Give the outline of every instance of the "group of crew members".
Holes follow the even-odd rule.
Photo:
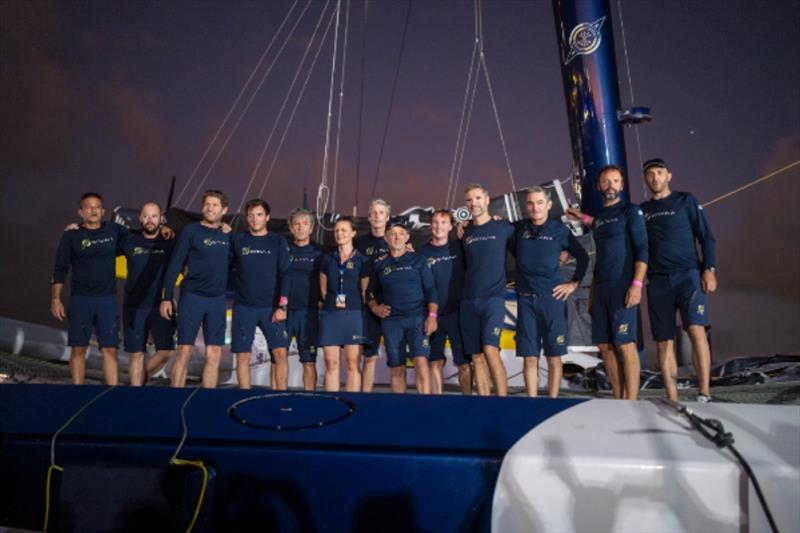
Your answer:
[[[431,240],[417,251],[410,245],[410,230],[402,220],[391,219],[390,205],[378,198],[369,207],[370,232],[358,237],[352,217],[338,217],[333,228],[335,247],[327,252],[311,240],[315,219],[310,211],[295,208],[287,218],[292,242],[269,230],[270,205],[258,198],[245,205],[247,231],[234,232],[223,221],[229,202],[222,192],[208,189],[202,197],[202,221],[188,225],[176,236],[162,221],[161,207],[151,201],[141,207],[139,232],[105,221],[101,195],[85,192],[78,205],[82,224],[68,226],[59,243],[52,282],[51,313],[60,320],[67,319],[72,383],[84,383],[87,348],[93,331],[101,351],[105,382],[118,383],[119,323],[116,298],[115,257],[126,256],[128,272],[122,308],[123,348],[130,353],[130,385],[142,385],[175,354],[170,376],[172,386],[184,387],[197,336],[202,327],[205,350],[202,386],[217,387],[226,329],[226,289],[231,275],[234,289],[231,338],[239,387],[251,388],[250,357],[257,327],[264,333],[272,359],[271,387],[280,391],[288,388],[288,345],[295,338],[306,391],[317,388],[317,349],[321,347],[325,363],[324,390],[340,390],[340,365],[343,358],[346,391],[373,391],[378,348],[383,338],[393,393],[406,392],[406,361],[413,361],[416,389],[420,394],[442,393],[445,344],[449,342],[462,394],[507,395],[507,375],[499,348],[505,318],[506,252],[516,259],[517,322],[516,355],[524,360],[523,372],[528,396],[537,396],[539,356],[547,357],[549,397],[558,397],[568,340],[566,300],[581,284],[590,259],[565,223],[550,218],[551,194],[540,186],[527,189],[526,218],[514,224],[489,215],[489,192],[480,183],[467,186],[463,196],[472,220],[457,226],[449,209],[436,209],[431,218]],[[668,398],[677,400],[676,362],[673,344],[677,310],[691,340],[699,385],[698,401],[710,401],[710,353],[706,332],[708,321],[707,295],[716,289],[714,239],[699,203],[692,194],[670,190],[672,175],[662,158],[645,162],[642,175],[652,197],[640,206],[622,200],[623,170],[610,164],[599,171],[597,183],[604,207],[592,216],[570,207],[567,216],[583,223],[594,235],[596,257],[590,301],[591,331],[616,398],[637,399],[641,361],[637,348],[638,308],[647,277],[649,315]],[[571,256],[576,264],[571,280],[563,280],[559,268]],[[62,288],[71,271],[71,288],[68,312],[62,301]],[[156,353],[146,357],[150,337]]]

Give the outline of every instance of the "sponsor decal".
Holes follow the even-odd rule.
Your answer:
[[[114,237],[104,237],[106,238],[97,239],[91,240],[93,239],[83,239],[81,242],[81,250],[85,250],[95,245],[107,243],[114,241]]]
[[[202,241],[204,246],[209,247],[220,245],[225,246],[227,246],[228,242],[227,240],[221,240],[215,239],[208,237],[210,238],[207,238]]]
[[[704,315],[705,311],[705,306],[701,304],[697,306],[697,310],[698,314],[703,315]]]
[[[556,339],[556,343],[561,346],[565,344],[565,335],[558,335]]]
[[[628,323],[624,323],[620,325],[618,331],[621,334],[627,334],[629,329],[629,325]]]
[[[243,247],[241,252],[242,256],[257,254],[264,255],[271,255],[271,250],[253,248],[249,247]]]
[[[570,34],[568,42],[570,48],[564,60],[565,65],[580,55],[590,55],[598,49],[602,41],[601,28],[606,20],[605,16],[593,22],[586,22],[578,24]]]

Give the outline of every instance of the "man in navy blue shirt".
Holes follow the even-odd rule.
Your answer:
[[[513,241],[514,227],[506,221],[492,219],[489,213],[490,196],[486,188],[479,184],[470,184],[465,190],[465,203],[472,216],[472,221],[465,230],[461,241],[466,262],[465,284],[460,306],[461,326],[465,352],[472,355],[473,367],[476,388],[479,395],[490,395],[489,374],[499,396],[507,396],[507,373],[500,355],[500,339],[505,317],[506,267],[506,253]]]
[[[129,377],[131,385],[138,386],[143,385],[146,377],[156,372],[165,365],[175,348],[174,334],[175,330],[174,321],[163,318],[160,314],[160,293],[164,275],[174,242],[161,236],[162,224],[162,214],[160,206],[154,202],[147,202],[142,207],[140,213],[141,232],[130,232],[122,245],[122,252],[126,258],[127,266],[127,277],[122,311],[125,349],[130,355]],[[151,335],[157,352],[145,362],[146,344]]]
[[[288,218],[289,229],[294,240],[289,245],[290,265],[289,269],[290,285],[288,308],[287,329],[289,339],[295,338],[299,358],[302,365],[304,389],[308,391],[314,391],[317,383],[317,372],[316,367],[318,339],[320,297],[319,272],[322,250],[318,244],[311,241],[311,235],[314,225],[313,214],[304,208],[293,209]]]
[[[116,257],[128,230],[124,226],[101,221],[105,213],[101,196],[96,193],[85,193],[80,197],[78,213],[82,221],[77,231],[65,231],[62,235],[57,251],[51,289],[51,314],[61,322],[68,317],[68,344],[71,348],[70,369],[72,384],[81,384],[85,382],[87,350],[94,329],[102,356],[102,364],[105,383],[112,385],[118,384],[118,369],[117,350],[119,342],[119,322],[116,301]],[[61,296],[66,277],[72,271],[69,311],[65,310]]]
[[[464,260],[461,244],[458,240],[449,238],[454,225],[452,213],[444,208],[433,212],[431,219],[432,240],[420,249],[420,254],[426,257],[434,279],[438,301],[437,329],[431,337],[430,361],[431,389],[432,394],[441,394],[443,390],[443,369],[445,362],[445,344],[449,340],[454,365],[457,367],[459,384],[463,394],[471,395],[472,387],[471,357],[464,352],[460,323],[459,305],[464,282]]]
[[[608,165],[599,170],[597,188],[604,196],[603,209],[593,218],[570,208],[567,213],[574,218],[582,220],[591,227],[597,251],[591,299],[592,337],[602,355],[607,374],[616,398],[637,399],[640,379],[640,362],[637,347],[638,309],[648,264],[648,244],[643,214],[639,207],[634,204],[621,201],[620,196],[624,183],[622,169],[614,165]]]
[[[691,339],[693,356],[699,384],[698,402],[710,401],[710,351],[706,331],[708,324],[707,295],[716,289],[715,262],[715,240],[705,217],[702,207],[691,193],[670,190],[672,175],[663,159],[651,159],[643,165],[644,179],[652,195],[652,199],[642,204],[648,234],[649,250],[648,289],[648,306],[653,337],[657,344],[659,361],[668,397],[677,402],[678,396],[675,380],[677,371],[673,342],[676,325],[676,310],[680,312],[683,326]],[[701,246],[702,259],[698,256],[697,243]]]
[[[524,357],[524,377],[528,394],[531,398],[537,396],[539,357],[542,350],[547,358],[548,372],[548,389],[550,397],[558,397],[562,371],[562,357],[567,354],[568,336],[566,300],[579,286],[588,266],[588,255],[566,225],[556,220],[548,220],[552,203],[549,192],[541,187],[536,186],[529,189],[526,198],[526,208],[529,219],[520,221],[516,225],[514,253],[516,258],[517,322],[517,357]],[[572,280],[565,282],[559,273],[560,256],[566,250],[577,262]]]
[[[370,202],[368,213],[368,218],[370,225],[370,232],[357,238],[357,247],[359,252],[367,257],[369,268],[378,260],[389,255],[389,246],[385,239],[386,228],[390,217],[391,207],[385,200],[378,198]],[[364,335],[367,341],[363,348],[362,392],[371,392],[374,386],[376,362],[381,340],[381,329],[380,320],[371,313],[367,312],[364,321]]]
[[[250,356],[257,326],[261,329],[266,339],[273,360],[275,381],[274,388],[285,391],[288,387],[288,362],[287,358],[288,336],[285,323],[287,316],[289,288],[289,247],[284,237],[268,231],[267,226],[270,215],[270,206],[263,200],[259,198],[248,201],[245,207],[248,232],[234,234],[231,239],[231,264],[234,277],[235,297],[231,333],[231,351],[237,355],[237,376],[240,388],[250,389]]]
[[[381,318],[381,325],[387,356],[387,361],[391,371],[391,390],[396,393],[406,393],[406,346],[410,347],[410,352],[414,362],[416,389],[421,394],[430,394],[430,375],[428,361],[430,350],[429,337],[436,330],[438,305],[435,284],[425,256],[406,250],[410,235],[404,224],[396,221],[387,233],[390,250],[390,254],[374,263],[368,295],[368,305],[373,314]]]
[[[180,303],[177,309],[178,329],[178,351],[171,373],[172,386],[185,387],[188,364],[191,357],[198,331],[202,324],[204,341],[206,348],[206,358],[202,375],[202,386],[211,389],[218,385],[222,347],[225,343],[226,317],[225,291],[227,283],[230,243],[229,235],[222,230],[223,217],[228,209],[228,199],[222,191],[208,190],[202,195],[202,221],[188,225],[181,232],[177,239],[164,279],[162,299],[160,311],[163,318],[170,319],[175,315],[176,307],[173,301],[175,284],[179,274],[186,268],[186,274],[181,284]]]

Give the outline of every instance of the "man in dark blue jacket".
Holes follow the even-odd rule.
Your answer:
[[[677,402],[678,396],[675,380],[677,371],[673,342],[676,325],[676,310],[680,312],[683,326],[691,339],[693,356],[699,384],[698,401],[707,402],[710,398],[710,349],[705,329],[709,325],[708,316],[707,295],[716,289],[715,264],[715,240],[700,204],[691,193],[670,190],[671,172],[663,159],[651,159],[643,165],[644,179],[652,195],[651,200],[642,204],[648,234],[649,250],[648,289],[648,307],[653,337],[657,344],[659,361],[668,397]],[[699,242],[702,258],[698,256],[697,247]]]

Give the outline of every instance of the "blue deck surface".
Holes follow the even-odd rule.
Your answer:
[[[520,438],[539,423],[581,401],[572,399],[485,398],[454,396],[427,397],[415,395],[326,393],[278,395],[241,403],[235,413],[246,425],[228,412],[231,406],[242,399],[271,394],[265,391],[223,390],[198,390],[187,406],[188,439],[180,457],[201,460],[213,468],[217,477],[208,499],[211,529],[320,531],[385,530],[453,531],[488,530],[494,486],[504,454]],[[65,467],[65,476],[80,465],[110,464],[149,467],[166,465],[181,437],[180,408],[193,389],[116,387],[89,407],[58,437],[55,461]],[[84,404],[104,390],[104,386],[6,385],[0,387],[0,480],[16,479],[15,484],[0,483],[0,526],[40,528],[44,509],[44,482],[49,460],[49,441],[55,431]]]

